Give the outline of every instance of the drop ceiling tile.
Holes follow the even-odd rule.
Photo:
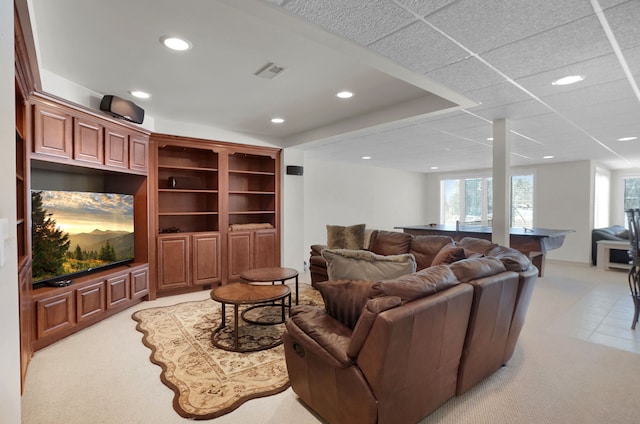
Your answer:
[[[428,1],[420,0],[398,0],[397,3],[401,4],[410,9],[418,15],[425,16],[430,14],[450,4],[455,2],[457,0],[432,0]]]
[[[422,22],[416,22],[369,46],[373,50],[411,69],[421,73],[426,73],[432,70],[440,68],[452,63],[465,59],[467,55],[465,51]]]
[[[545,114],[550,112],[549,108],[545,106],[537,100],[525,100],[519,102],[511,103],[494,107],[482,107],[485,105],[481,105],[475,108],[469,110],[478,115],[488,120],[493,121],[497,119],[505,118],[513,120]]]
[[[592,16],[570,23],[488,52],[481,56],[488,62],[511,78],[516,79],[569,65],[612,53],[611,47],[596,17]]]
[[[640,22],[638,22],[638,16],[640,16],[640,1],[630,1],[606,10],[604,14],[621,49],[629,48],[640,45]]]
[[[623,99],[633,98],[633,93],[631,87],[627,79],[620,79],[615,81],[611,81],[600,85],[590,86],[550,96],[541,97],[541,99],[555,109],[561,112],[566,110],[579,109],[592,105],[596,105]]]
[[[558,3],[553,1],[512,0],[507,1],[499,0],[484,1],[470,0],[461,0],[429,16],[427,20],[475,53],[482,53],[528,37],[586,16],[594,12],[587,1],[581,0],[562,0],[562,7],[558,7]]]
[[[636,77],[636,81],[640,81],[640,46],[629,49],[623,50],[622,53],[629,67],[632,74]]]
[[[573,64],[516,80],[516,82],[531,92],[538,97],[542,97],[552,95],[559,95],[576,90],[581,90],[587,87],[601,84],[625,78],[624,72],[615,54],[610,54],[604,56]],[[555,86],[551,83],[557,79],[569,75],[585,75],[585,80],[575,84],[564,86]]]
[[[427,73],[428,77],[458,92],[465,92],[485,87],[503,82],[504,78],[491,69],[475,57],[470,57]]]
[[[367,45],[407,25],[416,19],[413,15],[397,5],[386,0],[354,0],[347,2],[340,0],[292,0],[283,4],[284,8],[305,19],[346,38],[363,45]]]
[[[530,97],[527,93],[508,82],[503,82],[501,83],[475,90],[473,90],[463,93],[467,97],[481,104],[468,110],[472,111],[514,103],[530,99]]]

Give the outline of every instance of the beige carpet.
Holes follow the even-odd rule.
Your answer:
[[[161,381],[174,391],[173,407],[181,417],[195,419],[210,419],[229,413],[248,400],[281,392],[289,387],[288,377],[282,345],[269,349],[255,352],[239,353],[228,351],[214,347],[211,342],[211,334],[221,321],[221,310],[220,303],[208,299],[200,301],[179,303],[171,306],[152,308],[135,312],[132,317],[138,324],[136,329],[143,333],[143,343],[152,351],[150,360],[162,368]],[[271,344],[280,337],[285,325],[250,325],[243,322],[240,328],[240,342],[244,345],[253,347]],[[306,288],[300,291],[300,304],[323,304],[317,290]],[[254,319],[260,314],[261,320],[269,320],[270,308],[261,308],[250,311]],[[220,341],[223,345],[232,342],[230,330],[220,334]],[[232,307],[227,307],[227,323],[232,323]],[[280,318],[279,308],[272,308],[277,309],[276,320]]]

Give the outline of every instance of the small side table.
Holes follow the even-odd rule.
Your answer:
[[[631,265],[627,262],[626,264],[610,262],[610,250],[621,250],[628,251],[630,248],[630,243],[626,241],[600,240],[596,242],[597,244],[597,253],[596,262],[599,269],[607,270],[610,268],[631,269]]]
[[[245,271],[240,274],[240,277],[247,282],[270,282],[273,284],[278,281],[283,284],[290,279],[295,278],[295,304],[298,305],[298,283],[299,283],[297,270],[291,268],[277,267],[272,267],[270,268],[258,268]]]
[[[212,299],[221,303],[221,324],[212,332],[211,337],[212,344],[217,347],[225,350],[237,352],[247,352],[268,349],[282,344],[281,338],[274,343],[256,348],[247,348],[240,345],[239,336],[239,306],[250,304],[257,305],[253,307],[265,306],[266,303],[280,301],[281,313],[281,321],[273,323],[274,324],[284,323],[285,319],[285,308],[290,308],[291,304],[291,292],[288,286],[284,285],[272,286],[253,286],[241,283],[232,283],[216,287],[211,290],[210,295]],[[217,341],[216,336],[227,327],[226,320],[226,304],[233,304],[234,312],[233,334],[234,340],[234,346],[225,346]],[[273,325],[271,323],[267,323],[245,320],[250,323],[262,325]],[[288,298],[288,305],[285,299]],[[244,312],[242,316],[244,318]]]

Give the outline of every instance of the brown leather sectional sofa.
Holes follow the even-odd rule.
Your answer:
[[[285,356],[292,388],[302,401],[329,423],[415,423],[435,410],[452,397],[465,392],[496,371],[511,358],[522,327],[538,271],[521,252],[482,240],[468,238],[456,243],[468,257],[448,265],[418,266],[418,271],[393,280],[377,281],[357,281],[351,280],[315,282],[325,301],[325,308],[303,305],[292,307],[284,335]],[[369,246],[380,250],[378,237],[404,243],[387,244],[387,248],[407,245],[419,264],[431,263],[442,248],[453,241],[436,236],[411,236],[401,233],[378,232]]]

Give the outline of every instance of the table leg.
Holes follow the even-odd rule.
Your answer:
[[[238,304],[234,304],[234,337],[235,349],[238,350],[239,348],[238,326]]]
[[[298,304],[298,285],[299,281],[298,279],[298,275],[296,275],[295,278],[295,300],[297,306]]]

